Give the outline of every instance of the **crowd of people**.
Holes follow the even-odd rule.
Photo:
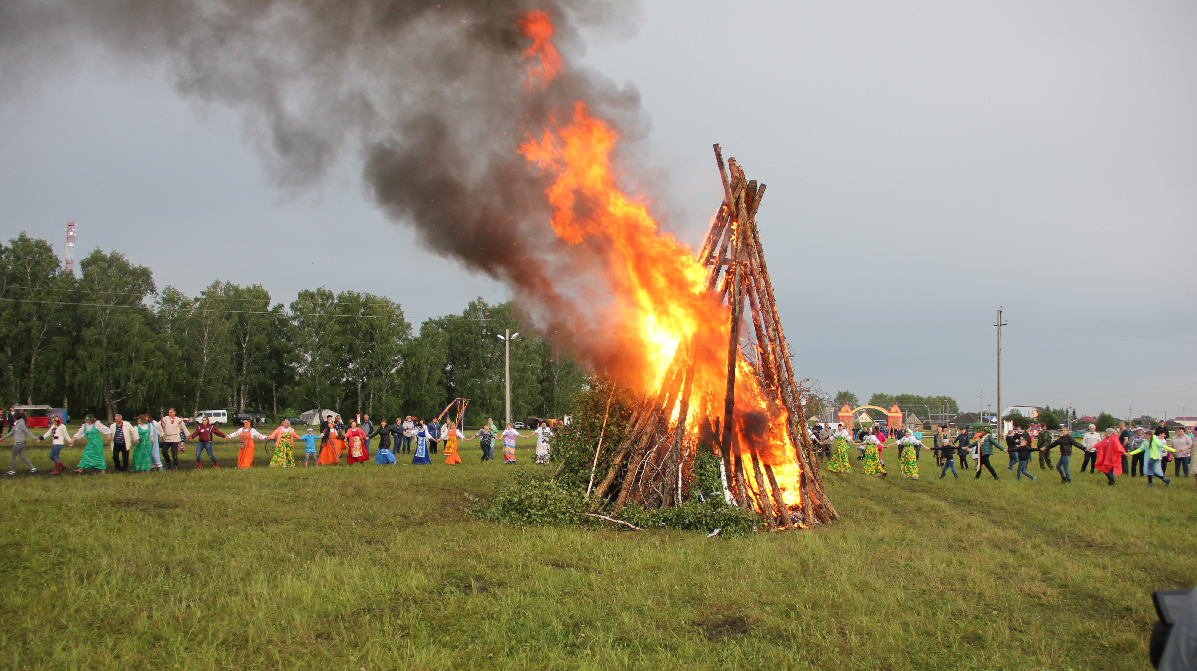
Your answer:
[[[1114,485],[1116,476],[1128,474],[1132,477],[1145,476],[1149,488],[1158,480],[1169,486],[1171,479],[1166,476],[1167,465],[1173,464],[1175,477],[1190,477],[1194,437],[1192,428],[1182,427],[1171,432],[1162,425],[1154,428],[1130,427],[1124,422],[1100,433],[1092,423],[1079,439],[1067,431],[1040,430],[1035,436],[1026,428],[1011,428],[999,439],[988,426],[972,430],[960,429],[953,435],[948,427],[942,426],[932,431],[930,447],[926,444],[922,430],[888,429],[881,427],[850,429],[816,424],[809,429],[820,454],[827,458],[827,470],[836,473],[852,472],[851,449],[856,448],[864,475],[886,476],[884,453],[885,447],[895,447],[903,478],[919,479],[919,455],[926,448],[934,453],[941,480],[950,472],[958,479],[957,459],[961,469],[975,471],[974,479],[980,479],[985,469],[996,481],[999,477],[990,460],[999,451],[1009,454],[1007,471],[1034,481],[1039,479],[1028,470],[1033,456],[1037,454],[1040,470],[1056,470],[1063,485],[1073,482],[1070,470],[1073,449],[1084,454],[1080,472],[1103,473],[1109,485]],[[1057,458],[1054,467],[1051,452],[1058,448]]]
[[[297,450],[303,444],[303,465],[364,464],[371,458],[371,441],[378,439],[374,460],[379,465],[396,464],[396,454],[412,454],[412,465],[432,464],[431,456],[442,450],[445,465],[462,464],[458,443],[479,440],[483,463],[493,461],[495,440],[501,440],[503,464],[516,464],[516,439],[536,436],[535,463],[548,464],[553,431],[545,421],[528,436],[520,432],[509,422],[501,432],[491,417],[468,439],[454,420],[440,423],[441,417],[426,422],[411,415],[389,424],[384,418],[376,426],[368,415],[357,415],[346,424],[339,415],[328,415],[315,433],[311,427],[301,432],[285,419],[271,434],[260,433],[247,419],[242,426],[227,434],[205,417],[195,423],[178,416],[173,408],[158,420],[144,414],[134,418],[135,425],[117,413],[108,426],[89,414],[72,436],[58,416],[53,416],[45,433],[39,437],[28,427],[23,413],[15,412],[8,422],[10,427],[2,439],[13,438],[11,476],[16,474],[18,460],[22,460],[32,474],[38,472],[25,452],[29,443],[49,440],[53,476],[72,470],[77,473],[107,471],[109,455],[115,471],[148,472],[179,468],[179,454],[185,451],[187,441],[195,441],[196,469],[202,469],[205,452],[212,467],[221,467],[212,449],[215,437],[239,441],[237,467],[252,468],[258,441],[272,448],[269,467],[295,467]],[[61,461],[64,447],[73,447],[78,440],[85,444],[74,470]]]

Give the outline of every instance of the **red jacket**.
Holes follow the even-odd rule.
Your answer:
[[[212,424],[206,425],[200,424],[194,433],[193,433],[188,437],[193,439],[198,436],[200,442],[211,442],[213,434],[224,438],[228,437]]]
[[[1117,434],[1106,437],[1095,445],[1096,456],[1096,467],[1099,472],[1108,473],[1112,471],[1114,475],[1122,475],[1121,455],[1126,453]]]

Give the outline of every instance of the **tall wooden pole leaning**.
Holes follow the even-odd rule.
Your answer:
[[[718,144],[714,149],[725,195],[696,259],[708,270],[706,286],[728,310],[729,325],[723,413],[701,418],[713,427],[729,500],[746,509],[760,512],[770,528],[802,529],[838,518],[823,490],[805,420],[805,388],[795,380],[791,354],[778,313],[755,218],[766,186],[748,178],[734,157],[725,163]],[[695,334],[692,341],[680,343],[663,377],[660,389],[641,400],[630,419],[630,430],[622,439],[600,482],[594,484],[590,499],[592,507],[613,504],[615,516],[633,501],[649,509],[681,505],[686,500],[688,469],[699,449],[694,428],[687,430],[687,421],[697,407],[709,407],[695,398],[696,343],[704,334]],[[762,382],[759,390],[774,417],[789,416],[784,436],[789,456],[763,450],[755,439],[741,433],[736,413],[737,374],[750,369],[749,374]],[[779,482],[781,457],[798,470],[787,470],[787,481]],[[752,318],[751,331],[744,331],[747,317]],[[742,347],[741,336],[750,341]],[[597,458],[591,469],[597,471]]]

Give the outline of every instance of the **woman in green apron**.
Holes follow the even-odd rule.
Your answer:
[[[138,424],[135,429],[138,439],[132,455],[131,464],[131,470],[135,472],[149,472],[153,466],[152,459],[153,441],[148,415],[143,415],[138,418]]]
[[[84,423],[76,433],[72,439],[86,438],[87,442],[85,446],[76,471],[78,473],[82,473],[84,469],[93,469],[104,471],[106,467],[104,452],[103,436],[111,433],[109,429],[89,415],[85,419]]]

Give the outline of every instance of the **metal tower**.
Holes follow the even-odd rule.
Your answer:
[[[64,257],[66,272],[73,273],[75,264],[74,253],[76,234],[76,224],[73,220],[68,222],[66,232],[66,241]]]

